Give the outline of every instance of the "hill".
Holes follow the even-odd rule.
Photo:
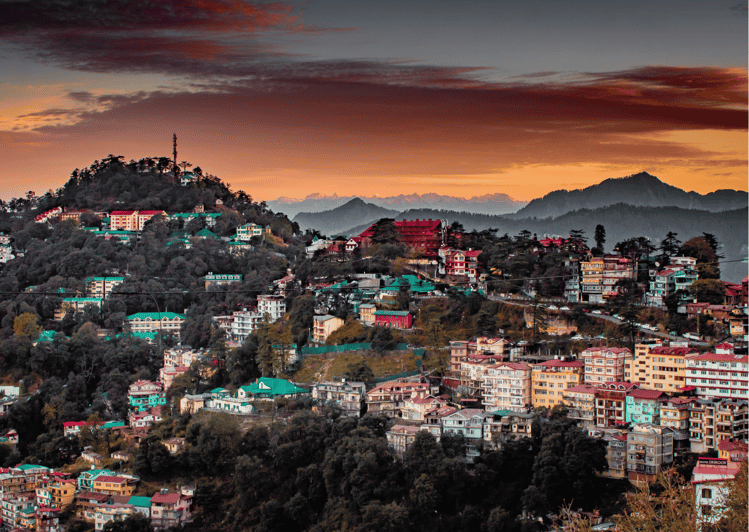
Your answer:
[[[581,209],[593,209],[621,203],[641,207],[676,207],[716,212],[746,207],[749,200],[746,192],[731,190],[720,190],[704,195],[694,192],[688,192],[663,182],[656,177],[645,172],[641,172],[627,177],[605,180],[598,184],[583,189],[573,190],[557,190],[531,202],[511,216],[517,219],[536,217],[545,218],[560,216],[565,213]]]
[[[365,202],[358,198],[354,198],[345,204],[328,211],[317,213],[309,213],[305,212],[297,214],[293,221],[299,224],[300,229],[314,228],[330,236],[341,234],[347,229],[355,225],[368,224],[381,218],[394,217],[399,211],[387,209]]]

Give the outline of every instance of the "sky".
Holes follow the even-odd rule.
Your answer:
[[[576,189],[646,170],[673,186],[704,193],[724,188],[747,190],[747,1],[698,0],[313,0],[298,3],[231,0],[0,0],[0,197],[7,198],[61,187],[73,171],[113,154],[128,160],[172,155],[172,133],[178,136],[178,161],[188,161],[259,200],[322,194],[381,196],[432,192],[464,197],[501,193],[526,201],[559,189]]]

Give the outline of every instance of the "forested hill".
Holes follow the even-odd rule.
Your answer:
[[[593,209],[582,209],[549,219],[526,218],[518,220],[505,216],[495,216],[423,209],[406,211],[398,215],[396,219],[447,219],[449,223],[459,222],[468,230],[498,229],[499,234],[506,233],[514,235],[525,229],[541,238],[545,235],[567,235],[574,229],[582,229],[591,240],[597,224],[603,224],[607,235],[605,250],[610,252],[615,244],[629,238],[643,236],[649,238],[657,246],[669,231],[677,233],[679,240],[685,241],[704,232],[714,234],[723,247],[719,250],[727,260],[747,258],[749,232],[747,217],[749,209],[745,208],[716,213],[671,207],[635,207],[623,204],[617,204],[608,207]],[[746,263],[730,262],[721,266],[722,279],[739,283],[747,274]]]

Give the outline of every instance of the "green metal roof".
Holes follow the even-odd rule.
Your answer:
[[[55,336],[55,335],[59,333],[57,331],[49,330],[46,330],[42,331],[37,341],[40,342],[50,342],[54,340]]]
[[[218,239],[217,235],[211,231],[206,228],[204,228],[197,232],[195,236],[198,237],[213,238]]]
[[[391,316],[406,316],[410,314],[410,312],[406,311],[395,311],[381,310],[377,310],[373,313],[376,315]]]
[[[179,314],[171,312],[141,312],[130,315],[126,318],[129,320],[133,320],[138,319],[143,320],[150,319],[156,321],[160,320],[165,318],[172,319],[178,318],[183,320],[187,318],[183,314]]]
[[[289,395],[300,393],[309,393],[308,390],[298,387],[288,380],[264,377],[260,377],[257,381],[246,386],[243,386],[242,389],[255,395],[270,395],[274,396]]]
[[[136,507],[146,508],[150,508],[151,504],[151,498],[142,496],[131,496],[128,501],[128,505],[129,504]]]
[[[103,428],[106,429],[116,428],[125,426],[125,423],[122,421],[108,421],[103,424]]]
[[[72,297],[70,298],[65,298],[64,297],[63,302],[91,302],[89,303],[99,302],[99,304],[102,300],[102,298],[84,297]]]

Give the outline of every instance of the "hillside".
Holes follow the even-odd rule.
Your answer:
[[[354,198],[345,204],[329,211],[318,213],[309,213],[305,212],[297,214],[294,218],[294,222],[298,223],[301,229],[314,228],[329,236],[341,234],[347,229],[355,225],[368,224],[381,218],[392,217],[398,213],[398,211],[387,209],[365,202],[358,198]]]
[[[577,190],[559,190],[552,192],[541,198],[534,200],[511,216],[516,219],[530,218],[534,217],[545,218],[560,216],[565,213],[581,209],[593,209],[621,203],[641,207],[672,207],[717,212],[745,207],[749,202],[746,192],[731,190],[720,190],[704,195],[694,192],[688,192],[667,184],[650,174],[644,172],[616,179],[608,179],[596,185]]]

